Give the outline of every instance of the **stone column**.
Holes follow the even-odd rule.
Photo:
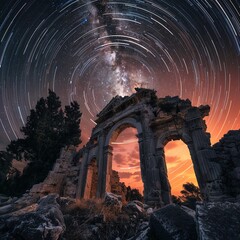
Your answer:
[[[196,176],[199,178],[200,186],[204,188],[203,191],[205,194],[205,198],[209,200],[214,198],[218,198],[222,197],[222,193],[220,183],[221,169],[219,165],[212,160],[216,159],[216,155],[211,146],[210,139],[210,135],[204,131],[206,127],[205,123],[198,108],[194,108],[189,109],[186,118],[186,127],[192,139],[192,146],[190,146],[191,155],[197,159],[193,161],[196,166],[195,171],[196,169]]]
[[[79,173],[78,184],[76,196],[77,199],[82,198],[84,197],[84,193],[85,189],[87,175],[88,169],[88,156],[89,150],[86,146],[86,149],[84,150],[82,163],[81,164],[81,168]]]
[[[112,146],[109,145],[104,148],[104,157],[105,161],[104,161],[106,165],[105,164],[106,172],[106,187],[105,192],[111,192],[111,184],[112,168],[112,158],[113,154],[112,153],[113,149]]]
[[[156,145],[154,135],[151,128],[149,126],[150,117],[146,111],[145,111],[142,116],[142,127],[143,131],[142,135],[139,135],[140,158],[144,184],[144,199],[147,204],[156,205],[160,206],[161,202],[161,186],[159,173],[159,169],[157,168],[155,152],[155,147]]]
[[[103,191],[104,188],[103,183],[105,176],[103,171],[104,165],[104,153],[103,149],[105,138],[103,133],[103,131],[99,137],[98,142],[98,175],[98,183],[96,197],[99,198],[103,197],[104,195]]]
[[[109,145],[108,145],[103,148],[103,157],[101,162],[101,166],[100,170],[101,174],[99,174],[99,178],[101,177],[100,181],[101,181],[100,197],[103,198],[105,194],[105,192],[111,192],[111,186],[110,182],[112,171],[112,147]]]
[[[144,147],[143,134],[141,133],[139,134],[137,134],[139,147],[139,151],[140,165],[142,180],[145,185],[146,178],[146,168],[144,158]],[[145,186],[144,187],[144,192],[145,190]]]
[[[157,148],[156,151],[156,159],[157,163],[158,173],[160,177],[161,191],[161,206],[163,206],[171,203],[172,202],[171,195],[171,188],[168,177],[167,170],[166,162],[165,157],[164,149],[162,148]]]
[[[205,188],[206,182],[203,176],[202,177],[201,166],[199,166],[199,164],[195,149],[193,144],[192,141],[186,143],[188,147],[191,157],[193,165],[194,170],[199,187],[202,194],[204,194],[204,192],[203,192]]]
[[[83,198],[86,199],[90,199],[91,195],[92,180],[93,176],[93,169],[90,164],[89,166],[88,164],[87,170],[87,174],[85,187],[84,194]]]

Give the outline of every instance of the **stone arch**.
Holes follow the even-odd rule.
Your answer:
[[[183,140],[182,137],[182,135],[177,131],[167,131],[162,133],[158,136],[157,141],[157,148],[164,148],[167,143],[172,140]]]
[[[136,119],[132,118],[126,118],[121,120],[115,124],[113,126],[108,132],[105,143],[104,145],[107,146],[110,144],[110,140],[116,140],[116,139],[120,133],[126,129],[126,128],[131,127],[136,128],[138,133],[138,135],[142,134],[142,127],[140,122],[136,121]],[[116,135],[113,134],[116,133]]]
[[[210,136],[206,131],[206,125],[203,119],[209,112],[209,106],[193,107],[188,99],[183,101],[178,97],[173,97],[157,98],[155,90],[146,89],[136,89],[137,92],[128,97],[123,97],[117,96],[111,100],[103,110],[97,115],[96,126],[92,131],[92,135],[89,141],[83,149],[83,158],[82,165],[79,177],[79,197],[89,196],[93,196],[93,193],[86,193],[89,183],[86,179],[88,178],[88,168],[94,153],[96,157],[98,175],[96,197],[104,197],[106,191],[111,191],[110,181],[112,168],[111,164],[112,152],[110,141],[115,138],[127,127],[132,127],[137,128],[139,144],[141,173],[144,186],[144,199],[147,204],[160,205],[165,205],[171,202],[170,189],[166,169],[166,165],[164,157],[164,147],[168,141],[180,139],[188,146],[193,163],[196,176],[201,190],[208,199],[221,195],[221,189],[216,187],[221,176],[221,170],[219,164],[212,161],[216,158],[216,153],[211,149]]]
[[[192,154],[190,150],[189,145],[192,141],[191,142],[191,137],[185,133],[181,131],[174,130],[172,131],[168,131],[160,133],[158,133],[157,144],[157,152],[156,157],[157,155],[157,160],[160,172],[161,186],[162,191],[161,192],[161,196],[163,203],[170,202],[171,202],[171,185],[168,178],[168,171],[166,162],[165,151],[165,146],[171,141],[181,140],[188,148],[191,156],[191,154]],[[196,169],[197,167],[195,163],[194,167],[196,178],[198,179],[197,175],[198,171]],[[194,165],[194,160],[193,163]]]
[[[161,193],[160,191],[161,196],[160,197],[161,201],[161,205],[165,205],[169,203],[171,203],[171,186],[168,177],[168,173],[167,166],[165,158],[165,153],[164,149],[168,142],[172,140],[180,140],[181,138],[181,132],[179,131],[174,127],[172,127],[172,130],[168,131],[165,130],[161,131],[157,131],[156,151],[155,155],[156,157],[156,169],[157,167],[159,173],[160,179]]]
[[[134,118],[127,118],[121,120],[112,126],[110,130],[109,130],[105,140],[104,147],[108,152],[108,153],[105,159],[106,165],[106,190],[109,191],[111,190],[110,182],[112,173],[112,148],[110,145],[112,141],[115,141],[121,132],[130,127],[134,128],[137,130],[137,134],[139,145],[139,149],[140,163],[141,163],[145,162],[144,161],[143,157],[141,160],[141,156],[144,154],[140,152],[142,151],[140,147],[141,142],[140,142],[139,138],[142,134],[142,126],[140,122],[139,122]],[[144,184],[144,173],[141,167],[141,176]]]

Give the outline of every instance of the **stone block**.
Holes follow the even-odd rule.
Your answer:
[[[193,217],[191,216],[178,206],[173,204],[162,208],[154,212],[153,213],[150,218],[150,229],[151,233],[155,238],[153,239],[170,240],[196,240],[197,238],[196,225]]]
[[[37,210],[32,212],[28,212],[18,216],[9,216],[0,218],[0,239],[22,239],[29,240],[33,239],[38,240],[44,240],[48,239],[51,240],[55,240],[62,239],[61,237],[66,227],[64,221],[63,215],[57,202],[56,201],[56,196],[50,195],[39,202]]]
[[[231,156],[235,157],[240,156],[240,153],[236,147],[234,147],[230,149]]]
[[[197,227],[199,235],[200,240],[240,240],[240,203],[231,203],[227,202],[223,203],[218,203],[210,203],[198,204],[196,209]]]
[[[240,180],[240,167],[238,167],[234,169],[233,172],[233,177],[237,179],[238,180]]]

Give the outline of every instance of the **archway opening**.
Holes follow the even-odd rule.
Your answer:
[[[97,162],[96,158],[93,158],[88,166],[87,173],[86,185],[84,194],[84,198],[87,199],[91,198],[95,198],[97,193],[98,179],[98,173]]]
[[[119,129],[116,130],[117,134],[113,135],[111,142],[111,146],[113,147],[112,166],[112,191],[117,193],[116,188],[116,182],[119,181],[127,187],[130,185],[131,190],[137,189],[142,196],[143,194],[143,184],[141,175],[139,147],[137,133],[137,129],[130,126],[122,127],[119,131]],[[130,191],[129,187],[128,189],[122,189],[122,191]],[[134,194],[134,191],[131,192]]]
[[[191,158],[189,150],[186,144],[180,140],[174,140],[176,141],[171,141],[167,143],[164,149],[165,151],[165,159],[167,167],[168,174],[168,178],[170,183],[171,189],[171,194],[176,196],[180,196],[181,194],[181,190],[183,190],[183,184],[188,183],[186,182],[192,183],[197,186],[199,186],[198,185]]]

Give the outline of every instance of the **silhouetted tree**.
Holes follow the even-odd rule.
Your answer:
[[[7,179],[7,175],[11,167],[12,163],[12,157],[8,152],[4,151],[0,151],[0,187],[2,183]]]
[[[143,201],[143,197],[139,191],[138,189],[131,189],[131,188],[129,185],[127,188],[126,201],[130,201],[137,200],[142,202]]]
[[[170,196],[172,197],[172,201],[173,203],[178,205],[182,205],[182,201],[181,201],[180,197],[178,197],[174,195]]]
[[[195,210],[196,206],[196,202],[198,201],[202,201],[202,199],[199,187],[196,186],[192,183],[186,182],[188,183],[183,184],[183,190],[181,192],[182,196],[180,196],[180,198],[182,202],[182,204],[190,208]]]
[[[81,143],[80,137],[79,136],[81,135],[81,131],[79,127],[81,118],[80,108],[79,104],[75,101],[73,102],[71,102],[70,106],[66,106],[65,109],[65,115],[64,120],[65,118],[64,131],[64,137],[68,139],[66,139],[66,144],[68,144],[77,145]]]
[[[63,112],[59,98],[53,91],[49,90],[49,94],[46,99],[42,98],[38,101],[35,108],[30,111],[30,115],[28,116],[26,125],[21,130],[24,136],[24,138],[12,141],[7,148],[7,151],[12,154],[15,159],[19,160],[24,159],[28,161],[28,165],[24,170],[23,174],[18,180],[19,183],[16,185],[16,189],[12,189],[15,193],[20,194],[31,187],[34,184],[44,180],[55,161],[59,157],[60,151],[62,147],[72,145],[76,146],[81,143],[80,136],[81,135],[80,126],[81,115],[78,103],[74,101],[68,106],[66,106]]]

